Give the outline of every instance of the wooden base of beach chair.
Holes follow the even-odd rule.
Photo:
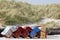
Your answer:
[[[42,27],[41,29],[40,36],[42,38],[47,38],[46,29],[46,27]]]

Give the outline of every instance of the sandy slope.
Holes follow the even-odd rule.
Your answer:
[[[5,38],[5,37],[2,37],[0,38],[1,40],[28,40],[28,38],[25,38],[25,39],[24,38]],[[60,39],[60,35],[48,35],[46,39]],[[32,40],[32,39],[29,39],[29,40]],[[35,39],[33,38],[33,39]],[[38,39],[38,38],[37,39]],[[41,39],[41,38],[40,38]]]

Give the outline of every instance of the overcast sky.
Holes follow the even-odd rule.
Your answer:
[[[19,1],[26,2],[32,4],[50,4],[55,3],[56,4],[60,4],[60,0],[17,0],[15,1]]]

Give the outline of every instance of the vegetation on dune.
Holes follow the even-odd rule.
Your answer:
[[[9,24],[7,25],[12,24],[22,24],[26,23],[31,22],[35,23],[36,22],[41,18],[43,17],[46,18],[53,18],[60,19],[60,4],[56,4],[44,5],[33,5],[26,3],[21,2],[9,1],[1,1],[0,4],[0,18],[4,18],[2,20],[6,21],[5,22],[4,24]]]

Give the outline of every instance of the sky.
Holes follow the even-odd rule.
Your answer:
[[[28,2],[26,3],[33,4],[51,4],[55,3],[56,4],[60,4],[60,0],[15,0],[17,1]]]

